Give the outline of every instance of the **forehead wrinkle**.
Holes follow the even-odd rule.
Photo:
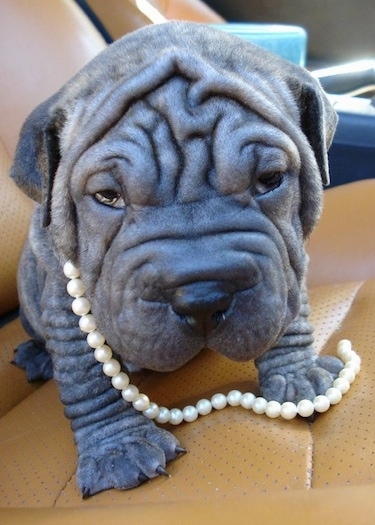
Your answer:
[[[128,168],[126,175],[126,183],[129,188],[129,194],[137,195],[136,199],[138,204],[142,204],[141,194],[144,194],[143,204],[162,204],[172,200],[175,193],[176,180],[180,169],[180,153],[167,118],[150,104],[147,98],[134,104],[110,133],[118,144],[118,155],[126,157]]]
[[[154,91],[133,102],[116,124],[99,141],[106,140],[110,149],[116,149],[118,156],[123,156],[131,170],[126,179],[137,201],[142,201],[141,195],[144,194],[143,203],[162,203],[183,195],[183,200],[195,200],[204,186],[214,186],[216,190],[226,193],[236,190],[238,184],[232,179],[236,179],[236,169],[243,179],[241,186],[246,187],[251,168],[245,158],[234,159],[239,168],[232,163],[231,158],[240,156],[244,148],[252,143],[261,143],[271,138],[280,143],[280,132],[273,134],[272,128],[266,132],[265,128],[275,127],[256,114],[247,106],[223,91],[217,92],[206,90],[206,96],[197,99],[196,93],[191,101],[191,94],[196,88],[197,80],[184,77],[180,74],[169,78]],[[221,158],[221,170],[212,160],[217,157],[216,150]],[[225,130],[218,141],[218,129],[223,126]],[[117,144],[115,148],[109,143],[114,139]],[[287,150],[291,144],[282,144]],[[223,159],[223,151],[228,159]],[[217,178],[222,178],[222,183],[218,182]]]
[[[212,101],[196,106],[191,105],[189,99],[189,91],[191,82],[181,77],[175,77],[149,97],[149,103],[167,124],[179,161],[179,168],[175,188],[175,198],[179,201],[195,201],[203,198],[205,194],[204,189],[207,185],[209,171],[212,164],[212,139],[217,121],[220,117],[220,104],[212,104]],[[161,152],[165,151],[165,145],[161,143]],[[211,104],[215,107],[207,107]]]
[[[133,103],[146,97],[176,77],[185,78],[191,85],[189,96],[192,105],[197,104],[213,96],[228,96],[244,105],[251,111],[258,113],[278,127],[283,127],[294,136],[298,127],[294,121],[296,116],[285,110],[284,97],[288,98],[291,107],[293,100],[285,85],[282,96],[276,96],[272,87],[260,77],[256,59],[251,72],[246,68],[242,71],[243,61],[232,63],[232,55],[218,56],[213,49],[201,49],[193,39],[185,46],[180,34],[168,37],[168,42],[163,42],[162,48],[156,41],[148,42],[152,47],[149,52],[145,53],[141,62],[131,66],[119,56],[116,64],[109,62],[111,69],[99,67],[94,58],[89,77],[87,67],[67,85],[57,105],[70,108],[69,115],[83,95],[86,99],[83,104],[84,111],[80,116],[80,129],[91,129],[90,135],[81,132],[78,136],[74,133],[66,133],[61,143],[62,154],[68,150],[71,159],[79,155],[80,151],[95,142],[120,120]],[[127,41],[130,47],[135,43],[130,36],[121,42],[113,45],[112,50],[121,50]],[[82,93],[77,93],[76,86],[82,83],[86,86]],[[220,37],[225,39],[225,33]],[[98,84],[101,88],[99,95]]]
[[[192,82],[188,79],[180,76],[176,76],[170,80],[156,91],[150,95],[149,100],[150,105],[167,120],[176,141],[181,142],[192,136],[212,134],[213,124],[216,119],[217,112],[207,111],[206,103],[192,104],[189,95]]]
[[[250,179],[256,167],[257,159],[252,157],[248,147],[265,144],[268,148],[274,146],[284,151],[286,155],[291,157],[289,161],[294,165],[298,164],[299,157],[297,149],[291,140],[264,119],[237,101],[225,96],[211,96],[198,103],[191,104],[189,98],[193,83],[182,77],[175,77],[148,97],[148,102],[168,125],[178,149],[180,165],[176,195],[179,201],[195,201],[205,197],[208,188],[213,188],[221,194],[245,192],[250,186]],[[281,151],[273,163],[274,169],[286,163],[281,161]]]

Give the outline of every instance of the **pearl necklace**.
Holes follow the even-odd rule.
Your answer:
[[[338,343],[337,354],[344,364],[344,368],[340,371],[339,376],[325,394],[316,396],[313,401],[306,399],[301,400],[297,404],[290,402],[280,403],[274,400],[268,401],[249,392],[243,393],[238,390],[232,390],[226,395],[219,393],[214,394],[210,399],[200,399],[195,406],[189,405],[182,409],[161,407],[149,400],[148,396],[140,392],[136,386],[131,384],[129,376],[121,370],[121,365],[113,356],[112,350],[105,342],[105,337],[97,330],[94,316],[90,313],[91,305],[88,299],[84,297],[85,288],[83,282],[80,278],[80,270],[70,262],[64,264],[64,275],[71,280],[67,283],[67,292],[73,298],[72,307],[73,312],[80,317],[79,322],[80,329],[87,334],[87,343],[94,351],[95,359],[102,364],[104,374],[109,377],[114,388],[120,391],[123,399],[148,418],[153,419],[160,424],[169,423],[173,425],[177,425],[183,422],[193,422],[200,416],[208,415],[214,409],[219,410],[224,409],[227,405],[235,407],[240,406],[257,414],[265,414],[271,418],[281,417],[289,421],[297,416],[309,417],[315,412],[322,413],[327,411],[331,405],[338,404],[351,385],[360,369],[361,359],[352,348],[351,342],[347,340],[342,340]]]

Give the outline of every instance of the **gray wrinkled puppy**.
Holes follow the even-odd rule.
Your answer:
[[[78,264],[99,329],[124,363],[159,371],[170,371],[182,366],[207,346],[236,361],[256,359],[262,396],[280,401],[314,397],[327,389],[342,366],[335,358],[319,357],[313,352],[305,284],[307,258],[303,247],[320,214],[323,184],[328,183],[327,154],[337,119],[318,83],[305,71],[252,45],[207,26],[174,22],[142,29],[113,44],[78,73],[68,84],[31,114],[23,127],[11,174],[21,189],[38,203],[20,265],[19,288],[23,323],[34,340],[19,347],[15,362],[26,368],[30,379],[51,376],[51,366],[75,435],[78,451],[78,483],[85,496],[113,487],[127,489],[157,475],[182,450],[175,437],[126,404],[97,364],[71,309],[62,267],[66,259]]]

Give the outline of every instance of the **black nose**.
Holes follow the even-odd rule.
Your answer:
[[[179,287],[169,291],[169,300],[175,313],[189,325],[194,331],[200,335],[206,336],[216,328],[225,319],[226,313],[230,307],[233,301],[233,294],[226,290],[222,282],[209,281],[207,282],[196,282]]]

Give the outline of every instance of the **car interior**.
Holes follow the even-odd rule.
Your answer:
[[[375,97],[375,44],[372,35],[374,16],[371,1],[312,2],[278,2],[270,0],[258,2],[181,0],[31,0],[1,0],[0,5],[0,247],[0,524],[36,523],[113,524],[137,520],[141,523],[184,523],[341,524],[369,524],[375,520],[375,419],[371,413],[375,392],[375,364],[370,360],[375,343]],[[349,339],[362,361],[361,372],[340,404],[314,419],[273,420],[238,407],[214,411],[207,417],[172,429],[188,453],[168,465],[169,477],[161,476],[129,491],[108,490],[83,500],[75,482],[76,454],[73,438],[54,381],[28,383],[24,371],[11,364],[16,346],[28,338],[18,318],[17,267],[34,204],[10,181],[9,171],[21,126],[33,108],[53,93],[113,40],[148,24],[162,23],[174,19],[211,24],[259,23],[300,25],[307,31],[308,45],[306,65],[322,82],[338,112],[340,121],[330,154],[331,186],[325,190],[324,207],[321,219],[306,246],[309,257],[308,285],[317,353],[334,355],[339,340]],[[254,363],[234,363],[208,350],[171,375],[142,372],[137,379],[143,390],[166,406],[183,406],[199,396],[240,387],[257,390],[257,377]]]

